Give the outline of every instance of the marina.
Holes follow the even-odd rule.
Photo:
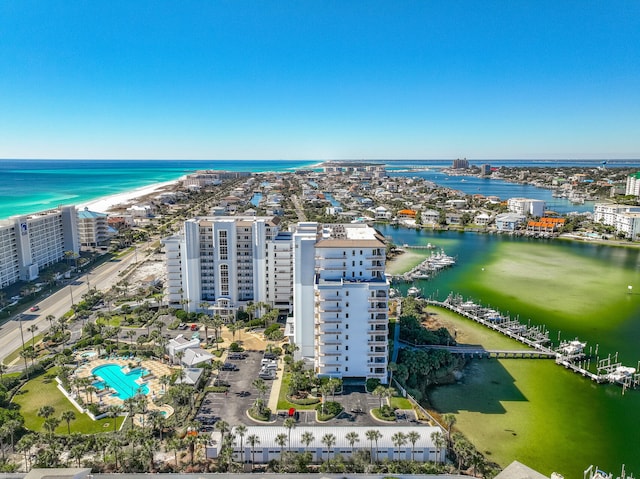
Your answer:
[[[401,282],[411,282],[418,279],[427,279],[431,278],[442,270],[455,265],[457,261],[455,258],[446,254],[442,248],[438,251],[434,251],[419,264],[403,274],[391,275],[390,279],[392,283]],[[413,246],[410,248],[419,249],[424,249],[433,250],[436,248],[430,244],[423,246]]]
[[[537,355],[531,354],[527,356],[526,351],[495,351],[441,346],[455,354],[467,354],[473,357],[514,357],[526,358],[539,357],[554,358],[556,363],[599,384],[604,383],[617,384],[622,386],[623,395],[626,389],[634,389],[640,386],[640,361],[637,368],[622,365],[618,360],[618,352],[613,356],[609,355],[602,359],[596,357],[596,372],[591,371],[591,357],[598,354],[598,345],[594,351],[586,352],[586,342],[582,342],[577,338],[570,341],[562,341],[558,346],[554,348],[549,338],[549,332],[544,325],[525,325],[507,315],[478,304],[470,300],[464,300],[462,296],[451,293],[444,301],[428,299],[427,304],[445,308],[534,349],[541,354]]]

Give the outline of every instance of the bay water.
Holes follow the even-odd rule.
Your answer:
[[[625,365],[637,367],[640,354],[640,249],[556,240],[544,241],[507,236],[470,233],[424,231],[379,225],[380,231],[399,245],[434,245],[457,257],[457,265],[428,280],[416,281],[424,295],[444,299],[452,291],[515,317],[523,323],[546,326],[554,343],[579,337],[595,355],[596,344],[599,358],[618,352],[618,358]],[[429,398],[433,407],[443,413],[457,414],[457,426],[489,458],[504,466],[517,459],[547,475],[556,470],[567,478],[578,478],[591,463],[611,472],[618,472],[624,463],[628,472],[640,473],[640,390],[623,391],[618,385],[596,384],[559,366],[552,360],[511,359],[497,360],[472,361],[462,380],[456,384],[434,388]],[[497,332],[477,331],[478,342],[496,341]],[[459,328],[484,329],[470,321],[453,317]],[[523,348],[517,342],[510,347]]]

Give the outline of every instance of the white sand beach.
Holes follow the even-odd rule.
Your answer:
[[[111,210],[116,206],[129,204],[134,200],[163,190],[170,186],[178,184],[182,179],[181,177],[180,179],[157,183],[125,192],[107,196],[85,203],[76,205],[79,210],[87,208],[91,211],[98,212],[107,212]]]

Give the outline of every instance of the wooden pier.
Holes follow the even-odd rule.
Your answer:
[[[614,383],[622,386],[624,390],[640,387],[640,361],[637,368],[624,366],[617,361],[617,353],[604,359],[596,358],[596,372],[590,371],[591,359],[585,352],[586,343],[581,342],[577,339],[570,341],[563,341],[554,349],[549,338],[549,332],[545,326],[525,325],[507,315],[467,300],[458,295],[450,294],[445,301],[426,300],[428,304],[444,308],[500,333],[532,348],[528,350],[487,350],[483,348],[458,346],[408,345],[411,347],[425,349],[445,349],[454,354],[460,354],[473,358],[500,358],[555,359],[556,364],[597,383]]]

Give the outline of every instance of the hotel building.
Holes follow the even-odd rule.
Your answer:
[[[77,255],[79,251],[79,242],[76,210],[74,206],[62,206],[58,208],[29,215],[15,216],[0,222],[0,287],[5,287],[20,280],[29,281],[37,279],[41,269],[61,261],[65,256],[65,252],[70,251]]]

